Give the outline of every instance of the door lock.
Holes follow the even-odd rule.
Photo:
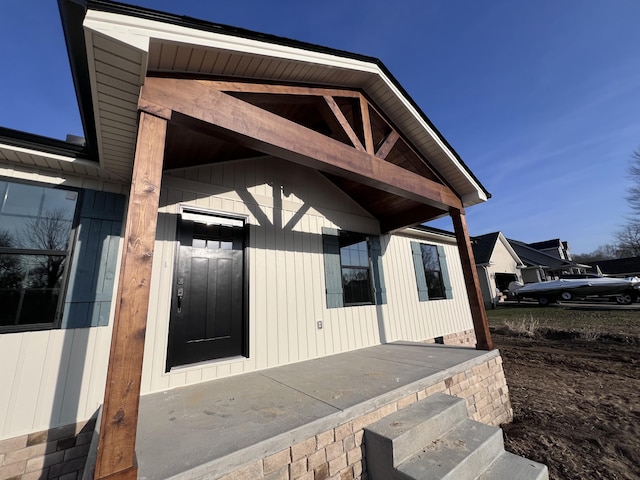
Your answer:
[[[181,313],[182,307],[182,301],[184,294],[184,288],[181,287],[177,289],[177,313]]]

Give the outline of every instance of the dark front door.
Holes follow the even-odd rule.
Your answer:
[[[243,355],[245,342],[244,311],[244,225],[242,220],[219,217],[184,211],[179,220],[178,231],[179,248],[174,278],[172,308],[170,322],[167,370],[174,366],[190,364],[213,359]]]

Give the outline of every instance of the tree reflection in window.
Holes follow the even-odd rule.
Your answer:
[[[74,191],[0,181],[0,305],[0,327],[55,323],[60,309],[62,288],[65,270],[69,257],[70,242],[78,195]]]
[[[344,305],[372,304],[373,300],[370,269],[368,244],[366,236],[359,234],[347,232],[340,232],[339,238],[342,281],[344,300]]]
[[[445,293],[440,262],[436,245],[420,244],[423,265],[424,267],[429,299],[441,299],[445,298]]]

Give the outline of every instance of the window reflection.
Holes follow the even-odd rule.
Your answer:
[[[78,194],[74,191],[4,181],[0,181],[0,306],[0,326],[54,323],[58,309],[65,269],[68,262],[70,245]]]

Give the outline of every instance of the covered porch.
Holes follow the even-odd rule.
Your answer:
[[[511,411],[499,353],[495,350],[487,352],[471,348],[419,343],[396,342],[172,390],[141,397],[136,447],[139,478],[151,479],[172,478],[253,478],[305,478],[305,474],[317,475],[357,477],[366,469],[366,450],[363,441],[363,427],[435,392],[443,392],[467,399],[469,417],[497,425],[510,419]]]

